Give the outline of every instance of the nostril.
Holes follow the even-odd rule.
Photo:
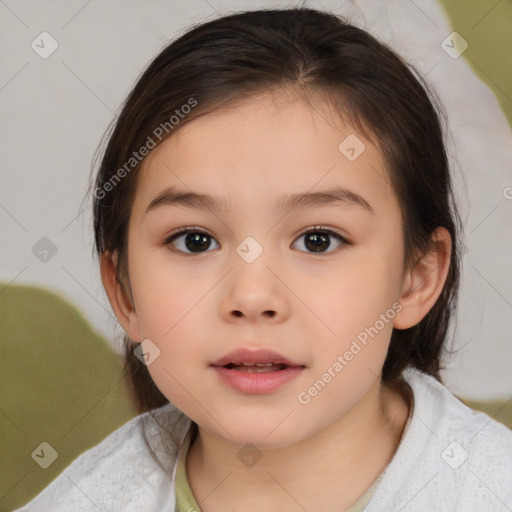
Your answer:
[[[273,318],[276,314],[276,312],[272,310],[266,310],[268,311],[264,311],[263,314],[271,318]],[[242,312],[238,310],[234,310],[233,309],[232,314],[237,317],[240,317],[244,316]]]

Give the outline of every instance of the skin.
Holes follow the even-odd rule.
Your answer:
[[[151,340],[162,352],[147,369],[163,394],[199,425],[199,434],[189,451],[186,468],[190,485],[202,511],[342,510],[356,501],[389,463],[399,443],[409,411],[402,397],[381,383],[380,376],[393,327],[403,329],[417,324],[435,304],[447,277],[451,244],[448,232],[440,227],[432,234],[433,248],[411,268],[404,268],[400,208],[395,194],[389,186],[382,156],[372,143],[336,117],[326,105],[310,105],[297,96],[282,91],[261,95],[234,108],[219,110],[188,123],[147,156],[140,173],[128,230],[128,266],[131,295],[115,278],[116,255],[105,254],[101,260],[102,280],[117,318],[133,341]],[[300,376],[268,395],[246,395],[223,384],[210,364],[238,347],[270,348],[305,367]],[[394,304],[401,304],[401,311],[306,405],[296,398],[324,374],[364,328],[371,326]],[[272,207],[280,195],[325,190],[337,184],[363,196],[375,212],[350,203],[279,212]],[[180,205],[165,205],[145,213],[148,206],[167,186],[224,197],[230,212],[197,209]],[[185,235],[166,246],[163,242],[172,231],[191,225],[212,236],[211,246],[203,253],[186,253]],[[341,245],[334,236],[325,252],[310,252],[301,231],[319,224],[345,237],[349,243]],[[355,161],[349,161],[337,148],[349,134],[355,134],[367,147]],[[246,263],[235,250],[248,235],[252,236],[264,250],[253,263]],[[253,466],[245,467],[236,455],[247,441],[258,447],[263,457]]]

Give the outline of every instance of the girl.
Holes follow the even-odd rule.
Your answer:
[[[506,427],[466,407],[440,383],[441,355],[455,307],[459,280],[460,223],[454,202],[442,130],[429,90],[398,56],[365,32],[326,12],[298,8],[237,13],[197,26],[165,48],[137,81],[110,133],[94,188],[95,237],[103,283],[114,312],[125,331],[125,365],[140,415],[79,457],[22,511],[342,511],[512,511],[512,433]]]

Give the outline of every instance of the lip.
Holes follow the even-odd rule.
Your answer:
[[[252,350],[244,348],[241,348],[229,353],[225,356],[213,363],[212,366],[221,367],[231,363],[236,365],[240,365],[244,363],[251,364],[251,365],[268,363],[270,362],[276,364],[284,364],[293,367],[303,367],[304,365],[299,364],[288,359],[276,352],[270,349],[262,349]]]
[[[305,368],[305,366],[292,361],[272,350],[266,349],[251,350],[242,348],[229,353],[211,365],[221,381],[237,391],[247,394],[267,394],[272,392],[299,376]],[[247,366],[261,364],[259,365],[271,363],[278,365],[286,365],[285,368],[273,371],[259,371],[247,372],[225,367],[228,365]]]

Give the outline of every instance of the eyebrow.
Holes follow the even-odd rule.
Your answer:
[[[358,206],[368,211],[369,213],[374,214],[374,210],[368,202],[360,195],[352,191],[342,187],[335,187],[330,189],[321,191],[287,195],[280,196],[275,203],[275,209],[282,212],[305,208],[316,208],[339,204],[347,206]],[[163,191],[151,201],[146,210],[146,214],[151,211],[163,206],[173,206],[177,205],[204,210],[212,210],[225,212],[229,212],[229,205],[225,198],[211,195],[192,192],[181,191],[172,187],[169,187]]]

